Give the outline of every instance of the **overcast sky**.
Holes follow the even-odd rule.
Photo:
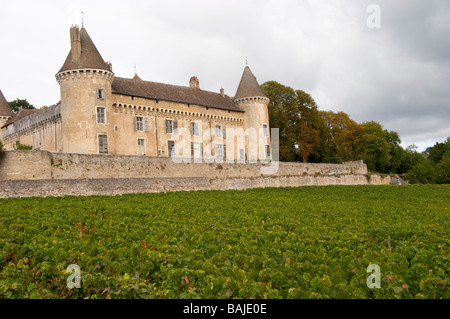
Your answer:
[[[144,80],[187,86],[191,76],[198,76],[202,89],[218,92],[222,86],[228,95],[234,96],[245,65],[245,58],[260,84],[272,80],[310,93],[322,110],[344,111],[359,123],[372,120],[379,122],[387,129],[399,132],[403,146],[416,144],[420,151],[450,137],[450,1],[446,0],[309,0],[238,0],[233,0],[97,1],[50,1],[0,0],[0,88],[8,101],[18,98],[26,99],[37,107],[54,104],[60,100],[59,87],[54,76],[63,64],[70,49],[69,30],[71,24],[81,25],[81,12],[84,12],[84,25],[105,61],[111,61],[116,76],[133,78],[136,64],[137,74]],[[366,12],[369,4],[376,4],[380,7],[381,28],[369,28],[366,20],[373,22],[374,11]]]

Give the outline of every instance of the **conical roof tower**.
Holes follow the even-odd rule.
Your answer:
[[[252,98],[256,97],[263,98],[267,98],[252,72],[248,66],[246,66],[242,76],[236,93],[234,99],[235,101],[247,98]]]
[[[58,73],[69,70],[84,69],[95,69],[111,71],[111,67],[104,61],[92,40],[84,27],[80,29],[76,26],[70,28],[71,49],[62,67]]]
[[[12,117],[14,114],[6,100],[1,90],[0,91],[0,117]]]

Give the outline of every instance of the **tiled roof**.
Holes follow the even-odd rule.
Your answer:
[[[246,66],[242,75],[241,80],[234,98],[236,100],[244,98],[253,97],[262,97],[267,98],[262,89],[259,85],[255,77],[248,66]]]
[[[9,125],[31,114],[38,111],[37,109],[21,109],[10,118],[2,127],[8,126]]]
[[[0,116],[13,116],[14,114],[11,109],[0,89]]]
[[[228,96],[223,96],[219,93],[202,90],[198,88],[184,87],[148,81],[144,81],[139,78],[130,79],[115,77],[112,83],[112,89],[113,93],[152,99],[176,102],[188,104],[192,104],[219,109],[241,112],[244,112],[236,105],[235,105],[232,98]]]
[[[72,70],[77,69],[88,69],[86,68],[105,70],[110,71],[110,67],[106,64],[87,32],[85,28],[81,28],[80,33],[81,51],[81,55],[79,61],[73,61],[71,51],[69,53],[66,59],[64,64],[58,73],[64,71]]]

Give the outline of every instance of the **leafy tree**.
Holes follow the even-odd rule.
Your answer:
[[[270,81],[260,85],[270,100],[268,107],[269,117],[269,121],[272,127],[276,127],[279,128],[279,157],[281,161],[294,161],[298,156],[298,151],[295,146],[296,141],[294,128],[297,126],[297,120],[295,107],[296,101],[296,95],[294,90],[275,81]]]
[[[432,162],[436,164],[440,162],[444,154],[446,145],[443,143],[438,143],[438,142],[432,147],[428,147],[425,151],[428,157]]]
[[[400,167],[397,172],[401,174],[404,174],[408,172],[416,165],[420,162],[425,160],[423,155],[422,154],[417,152],[417,146],[413,144],[404,149],[401,150],[401,163]]]
[[[322,134],[322,158],[324,162],[335,162],[340,163],[349,160],[361,159],[360,155],[355,148],[357,142],[362,128],[359,124],[352,120],[350,118],[347,113],[341,112],[335,113],[331,111],[320,111],[319,114],[322,120],[323,125]]]
[[[296,90],[296,104],[299,111],[299,119],[297,120],[298,126],[298,130],[296,136],[298,146],[302,161],[307,162],[309,157],[315,152],[317,152],[320,145],[320,135],[321,119],[319,114],[317,105],[313,98],[307,93],[301,90]]]
[[[13,111],[14,112],[16,113],[22,109],[34,109],[36,108],[25,99],[16,99],[16,100],[9,102],[8,103]]]
[[[450,156],[444,156],[440,162],[437,166],[438,177],[437,179],[438,183],[445,184],[449,184],[450,182]]]
[[[438,182],[438,172],[436,167],[430,159],[427,159],[415,165],[405,176],[406,179],[412,183],[428,184],[432,184]]]
[[[357,148],[363,155],[363,159],[365,160],[369,170],[381,172],[385,172],[390,162],[391,156],[389,152],[389,145],[385,137],[385,132],[380,124],[373,121],[362,123],[363,128],[361,132],[361,136],[357,146]]]

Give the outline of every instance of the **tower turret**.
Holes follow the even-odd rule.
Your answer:
[[[1,128],[10,118],[14,116],[14,114],[11,109],[4,96],[1,90],[0,91],[0,141],[2,141],[2,137]]]
[[[269,121],[268,108],[269,100],[260,86],[252,72],[248,66],[246,66],[242,76],[236,93],[234,99],[234,101],[245,113],[244,129],[246,130],[246,153],[248,154],[247,159],[251,161],[270,158],[271,154],[270,146]]]
[[[84,27],[80,29],[75,25],[70,28],[71,49],[62,67],[56,75],[56,79],[60,85],[61,97],[62,145],[62,151],[68,153],[108,153],[108,140],[112,133],[112,125],[110,120],[112,113],[112,91],[111,86],[114,76],[111,65],[106,63],[101,56]]]

